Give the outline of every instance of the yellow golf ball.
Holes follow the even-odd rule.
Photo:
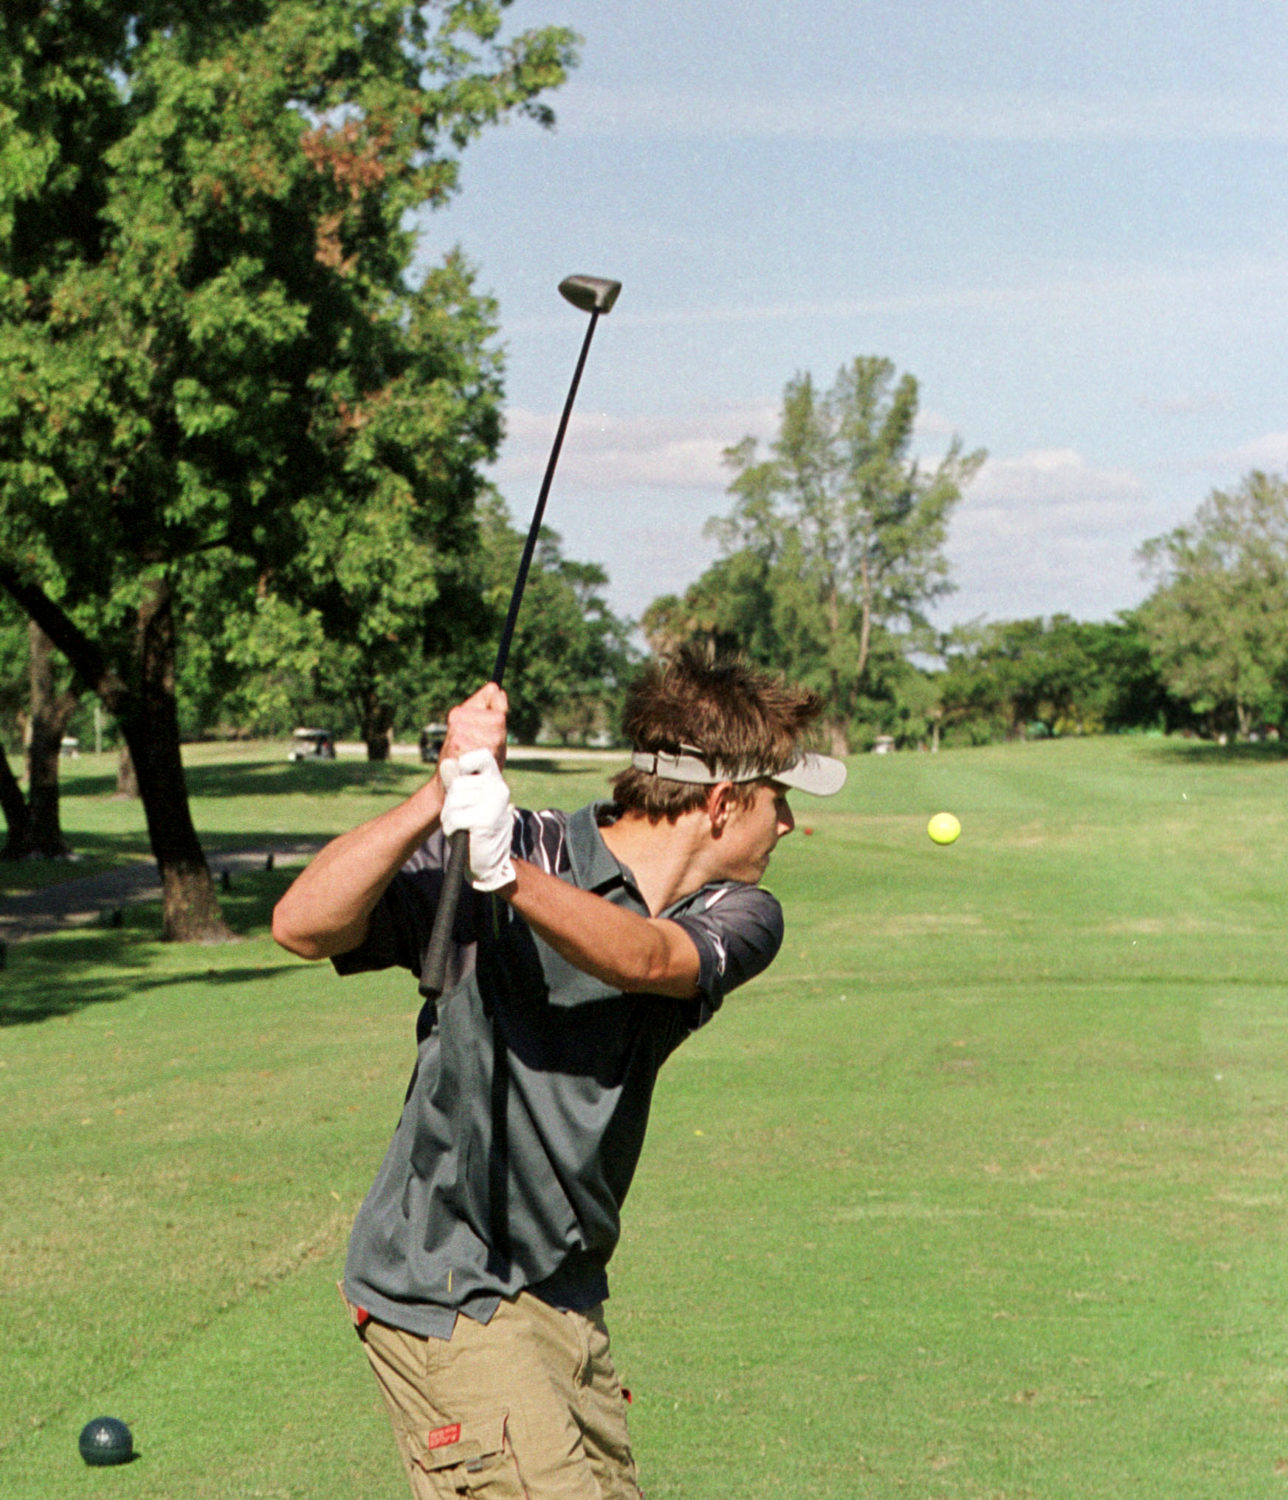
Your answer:
[[[940,812],[930,818],[927,828],[928,835],[936,844],[945,845],[953,843],[958,837],[961,831],[961,823],[952,813]]]

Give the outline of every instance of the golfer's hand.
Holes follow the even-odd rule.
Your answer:
[[[447,716],[448,730],[440,757],[440,766],[446,760],[458,760],[469,752],[482,749],[490,752],[500,767],[505,764],[508,700],[503,688],[490,681],[461,704],[452,709]]]
[[[478,749],[467,752],[458,759],[440,761],[439,773],[447,790],[442,816],[442,829],[449,837],[461,830],[469,834],[469,876],[474,889],[492,892],[515,882],[516,874],[510,855],[514,817],[509,790],[491,750]]]

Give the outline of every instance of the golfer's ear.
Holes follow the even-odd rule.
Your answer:
[[[720,782],[711,787],[707,799],[707,812],[713,833],[720,833],[727,822],[732,806],[732,783]]]

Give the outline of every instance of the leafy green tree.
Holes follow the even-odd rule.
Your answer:
[[[60,763],[64,738],[69,733],[83,693],[73,671],[55,653],[51,641],[34,621],[24,617],[6,596],[0,595],[0,709],[11,739],[21,750],[26,772],[26,793],[1,752],[0,801],[8,832],[0,857],[17,860],[31,855],[58,859],[72,853],[60,823]]]
[[[1067,615],[961,626],[948,633],[940,647],[946,666],[938,676],[938,705],[943,726],[965,733],[975,743],[1005,737],[1091,733],[1154,726],[1168,727],[1184,720],[1183,708],[1171,700],[1150,658],[1143,633],[1133,614],[1124,614],[1109,622],[1080,622]]]
[[[1084,648],[1082,633],[1076,620],[1059,614],[1049,621],[1037,618],[1000,623],[989,635],[988,659],[1007,710],[1011,733],[1020,736],[1035,730],[1042,736],[1100,728],[1099,722],[1088,722],[1087,701],[1091,683],[1092,663]]]
[[[333,491],[317,490],[296,507],[299,543],[288,550],[256,604],[254,624],[234,651],[235,660],[266,666],[280,660],[284,645],[304,654],[331,694],[346,703],[372,760],[388,758],[398,708],[397,677],[418,651],[428,615],[439,607],[443,582],[475,546],[474,500],[482,490],[477,464],[495,452],[500,433],[500,386],[495,356],[486,352],[494,308],[472,295],[465,267],[454,257],[430,275],[392,335],[399,344],[433,354],[420,371],[421,385],[405,380],[345,407],[344,461]],[[387,351],[381,359],[385,369],[396,368],[396,358]],[[284,604],[294,606],[294,641]]]
[[[629,644],[629,625],[611,612],[602,594],[609,578],[600,566],[565,558],[559,534],[543,527],[538,540],[503,681],[510,701],[510,725],[518,739],[532,741],[545,725],[565,741],[608,728],[635,654]],[[489,624],[468,658],[457,659],[457,685],[475,687],[493,670],[495,647],[508,606],[525,537],[512,526],[500,501],[492,498],[480,511],[480,556],[483,572],[482,598]]]
[[[735,551],[713,563],[682,595],[661,595],[646,608],[640,625],[652,652],[664,655],[687,641],[706,641],[720,650],[742,651],[751,658],[771,665],[783,651],[777,634],[770,562],[760,553],[749,548]]]
[[[827,722],[834,751],[845,754],[854,720],[873,685],[867,681],[877,636],[917,639],[928,631],[923,608],[950,589],[944,549],[950,513],[986,456],[982,450],[967,454],[955,437],[940,462],[927,469],[911,453],[918,402],[918,382],[883,359],[866,356],[841,369],[831,390],[819,395],[809,374],[796,377],[786,386],[779,432],[763,459],[754,438],[746,438],[725,455],[734,473],[732,514],[709,527],[727,555],[685,598],[714,604],[714,629],[740,637],[745,650],[821,690],[828,703]]]
[[[406,598],[428,604],[435,574],[467,528],[480,463],[496,446],[498,389],[489,305],[474,295],[468,269],[455,257],[413,286],[411,209],[443,203],[457,187],[460,150],[484,127],[515,111],[550,118],[538,95],[561,82],[573,58],[571,33],[556,27],[498,41],[506,0],[447,0],[416,6],[385,0],[7,0],[0,27],[0,584],[54,641],[118,721],[131,753],[164,888],[166,935],[201,940],[225,931],[188,805],[179,751],[178,640],[196,578],[218,577],[229,615],[270,594],[357,643],[355,674],[381,672],[379,640],[407,627]]]
[[[867,676],[867,688],[860,700],[857,729],[862,748],[870,748],[879,736],[889,736],[898,747],[939,749],[942,724],[942,702],[938,675],[907,656],[890,636],[879,634],[875,640]]]
[[[1083,626],[1085,649],[1091,660],[1087,698],[1091,713],[1099,717],[1108,731],[1154,728],[1170,731],[1192,727],[1193,717],[1188,705],[1171,695],[1154,661],[1137,610],[1120,612],[1112,621]]]
[[[1188,701],[1218,732],[1229,729],[1246,738],[1259,720],[1277,721],[1284,712],[1288,681],[1288,480],[1254,470],[1232,492],[1214,491],[1198,510],[1192,523],[1146,542],[1139,554],[1146,568],[1159,580],[1156,589],[1138,612],[1156,664],[1171,693]]]
[[[629,644],[629,624],[612,614],[603,595],[608,576],[599,566],[565,558],[558,534],[543,529],[533,561],[506,678],[515,733],[529,739],[543,727],[569,741],[603,731],[610,723],[622,680],[636,656]],[[317,720],[344,734],[362,734],[366,704],[361,673],[346,673],[344,662],[358,659],[349,642],[328,640],[319,611],[304,612],[267,592],[221,636],[215,619],[209,620],[211,646],[204,646],[203,617],[192,628],[203,649],[185,654],[199,659],[187,697],[200,704],[204,722],[278,734],[293,723]],[[469,541],[437,574],[414,631],[396,641],[377,640],[376,648],[388,650],[387,668],[381,678],[388,732],[414,738],[427,720],[441,719],[451,705],[475,690],[490,673],[524,538],[511,524],[501,500],[490,491],[477,504]]]

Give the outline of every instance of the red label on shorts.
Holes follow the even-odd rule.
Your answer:
[[[427,1441],[427,1446],[430,1451],[457,1443],[460,1439],[461,1433],[461,1424],[454,1424],[430,1432]]]

